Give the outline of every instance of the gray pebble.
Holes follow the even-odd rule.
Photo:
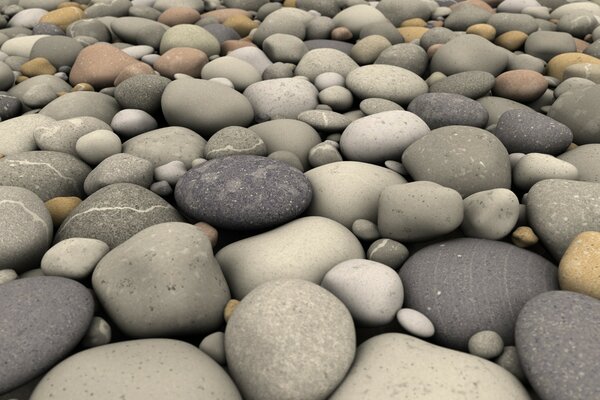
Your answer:
[[[225,365],[226,363],[225,351],[224,340],[224,332],[218,331],[205,337],[201,342],[199,346],[200,350],[201,350],[208,355],[214,360],[221,365]]]
[[[154,117],[145,111],[137,109],[124,109],[115,114],[110,124],[114,132],[127,139],[158,128],[158,124]]]
[[[430,92],[438,92],[459,94],[473,99],[477,99],[489,93],[495,84],[495,78],[491,73],[483,71],[466,71],[451,75],[432,84],[429,89]]]
[[[364,219],[359,219],[354,221],[352,225],[352,231],[360,240],[365,241],[375,241],[381,237],[376,224],[371,221]]]
[[[89,173],[84,182],[84,188],[85,192],[88,196],[106,186],[117,183],[132,183],[140,186],[146,188],[150,186],[153,180],[153,167],[150,161],[144,159],[130,154],[119,153],[108,157],[101,162]]]
[[[121,153],[122,145],[120,138],[115,133],[110,130],[96,130],[84,135],[77,140],[75,147],[77,153],[80,158],[91,165],[97,165],[105,159],[115,154]]]
[[[150,190],[155,193],[162,197],[166,197],[171,195],[173,192],[172,186],[167,182],[165,181],[158,181],[160,182],[155,182],[150,185]]]
[[[469,353],[486,359],[491,359],[500,355],[504,349],[504,344],[501,336],[496,332],[489,330],[484,330],[476,333],[468,340],[468,347]]]
[[[247,128],[233,126],[229,126],[215,133],[207,142],[204,152],[205,158],[209,160],[216,158],[244,154],[248,155],[267,156],[267,147],[263,140],[253,131]]]
[[[89,348],[106,345],[106,344],[110,343],[112,336],[112,330],[110,326],[107,321],[100,317],[94,316],[88,330],[82,340],[81,345],[87,348]]]
[[[50,276],[61,276],[67,278],[78,280],[83,279],[90,276],[100,259],[109,252],[109,246],[100,240],[87,238],[72,238],[61,241],[49,249],[44,255],[41,261],[41,268],[45,275]]]

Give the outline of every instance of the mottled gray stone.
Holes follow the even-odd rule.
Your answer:
[[[495,84],[495,78],[491,73],[483,71],[466,71],[464,72],[460,72],[442,79],[432,84],[429,89],[430,92],[455,93],[473,99],[477,99],[489,93]]]
[[[0,154],[8,155],[36,150],[37,148],[34,138],[34,132],[38,126],[53,123],[55,119],[42,115],[33,114],[35,115],[24,115],[4,121],[0,122]]]
[[[559,54],[572,52],[576,52],[576,46],[574,38],[568,33],[564,32],[542,31],[538,31],[530,34],[524,44],[524,51],[526,53],[539,58],[545,61],[549,61],[550,59]]]
[[[434,27],[425,32],[419,41],[419,45],[426,50],[431,46],[435,44],[444,44],[454,38],[457,34],[453,31],[447,28],[443,27]]]
[[[478,99],[477,101],[483,105],[488,112],[488,117],[489,115],[487,126],[491,126],[496,125],[501,115],[510,110],[517,109],[528,110],[532,110],[531,108],[521,103],[503,97],[493,96],[486,96]]]
[[[334,111],[322,110],[307,110],[299,114],[297,118],[299,120],[307,123],[320,132],[326,133],[339,132],[345,129],[352,121],[344,115]]]
[[[114,97],[123,108],[129,108],[140,109],[149,113],[153,114],[160,110],[161,98],[164,90],[171,81],[168,78],[157,75],[141,74],[129,78],[120,83],[115,90]]]
[[[106,158],[89,173],[84,182],[84,191],[88,196],[105,186],[117,183],[132,183],[148,189],[153,181],[153,175],[154,169],[152,163],[145,159],[130,154],[120,153]]]
[[[595,182],[600,183],[600,144],[588,144],[586,145],[579,146],[560,155],[557,157],[560,159],[568,162],[576,167],[578,171],[578,180],[582,181]]]
[[[593,143],[597,143],[600,139],[600,85],[595,85],[572,90],[561,95],[552,105],[549,110],[547,115],[570,128],[573,134],[573,142],[579,145]]]
[[[359,39],[361,39],[371,35],[379,35],[384,37],[393,45],[401,43],[404,43],[404,38],[393,24],[389,22],[378,22],[365,25],[361,28],[359,35]]]
[[[425,93],[412,100],[408,106],[407,110],[417,115],[432,129],[450,125],[459,125],[472,126],[480,128],[484,128],[488,121],[488,112],[481,104],[467,97],[458,94],[444,93]]]
[[[428,317],[435,327],[434,341],[447,347],[465,350],[469,339],[473,334],[483,330],[493,330],[499,334],[507,345],[513,344],[514,325],[521,307],[530,299],[541,292],[558,289],[557,268],[546,259],[534,253],[503,242],[481,239],[461,238],[431,245],[416,252],[402,266],[400,274],[405,290],[405,307],[416,309]]]
[[[520,31],[529,35],[530,34],[538,30],[538,26],[533,16],[522,14],[499,12],[498,13],[492,14],[487,21],[487,24],[492,25],[496,30],[496,35],[500,35],[509,31]]]
[[[377,5],[377,9],[391,22],[396,26],[400,26],[403,21],[408,19],[417,18],[428,20],[432,11],[429,6],[425,2],[418,0],[405,0],[401,1],[393,0],[381,0]]]
[[[345,77],[351,71],[359,67],[357,63],[348,55],[341,51],[335,49],[325,48],[311,50],[305,54],[299,62],[295,70],[295,74],[307,77],[313,82],[318,75],[327,72],[335,72]]]
[[[462,4],[458,3],[444,21],[444,27],[453,31],[454,32],[461,31],[465,31],[472,25],[486,23],[492,14],[478,5],[466,3]]]
[[[179,180],[175,189],[175,198],[183,213],[194,219],[206,222],[214,226],[234,230],[250,230],[271,227],[287,222],[302,213],[308,206],[312,197],[312,190],[308,179],[299,171],[282,162],[258,156],[242,155],[213,159],[189,171]]]
[[[547,249],[556,260],[560,260],[566,249],[577,234],[586,231],[600,231],[600,207],[598,203],[600,196],[600,183],[592,182],[583,182],[559,179],[548,179],[536,183],[529,191],[527,199],[527,218],[536,234]]]
[[[33,132],[33,136],[38,147],[42,150],[54,151],[67,153],[78,157],[75,146],[78,139],[86,134],[96,130],[111,130],[110,125],[96,118],[95,117],[77,117],[59,121],[55,121],[37,127]]]
[[[38,277],[34,278],[20,279],[0,285],[0,318],[2,322],[2,341],[0,341],[0,363],[5,366],[0,373],[0,394],[12,390],[43,373],[60,361],[74,348],[84,335],[92,318],[94,305],[90,292],[82,285],[72,280],[58,277]]]
[[[32,77],[8,89],[9,94],[18,98],[22,101],[23,95],[32,88],[38,86],[43,85],[47,85],[51,87],[53,91],[57,93],[62,92],[69,92],[72,88],[69,83],[62,79],[56,76],[52,75],[40,75],[38,76]]]
[[[560,179],[577,180],[578,176],[577,168],[573,165],[567,162],[547,154],[537,153],[529,153],[519,159],[513,169],[513,185],[517,188],[525,192],[529,190],[534,184],[540,181],[548,179]]]
[[[60,276],[76,280],[83,279],[89,276],[92,272],[101,258],[109,252],[109,248],[107,244],[97,239],[83,238],[71,238],[60,242],[48,250],[44,255],[41,261],[40,266],[44,274],[48,276]]]
[[[235,155],[246,155],[267,156],[267,147],[265,143],[258,134],[250,129],[236,126],[230,126],[222,129],[217,132],[208,140],[204,151],[204,155],[207,160]]]
[[[274,119],[289,118],[296,118],[301,112],[314,109],[318,103],[318,91],[309,81],[299,78],[281,78],[258,82],[247,87],[243,93],[251,105],[254,110],[255,118],[257,122],[262,122]]]
[[[598,384],[600,373],[597,367],[597,361],[600,356],[600,343],[598,339],[600,332],[600,300],[578,293],[566,291],[551,291],[537,296],[529,301],[523,308],[517,320],[515,338],[518,354],[528,381],[543,400],[560,400],[564,399],[585,400],[600,397],[600,388]]]
[[[228,322],[225,332],[225,350],[229,370],[245,398],[249,400],[261,399],[265,400],[286,398],[297,400],[316,400],[326,398],[344,378],[354,358],[356,341],[352,317],[344,305],[332,294],[315,284],[303,280],[289,279],[265,283],[247,295],[237,307]]]
[[[55,237],[55,243],[71,237],[84,237],[102,240],[109,245],[112,249],[147,227],[164,222],[176,222],[181,221],[181,217],[175,208],[153,192],[140,186],[129,183],[117,183],[105,187],[92,194],[77,206],[62,223]]]
[[[270,36],[264,40],[262,48],[271,61],[276,62],[292,63],[297,64],[300,60],[309,50],[301,39],[292,35],[281,33],[270,35]]]
[[[374,62],[374,64],[381,64],[392,65],[406,69],[413,72],[421,77],[426,70],[429,60],[426,52],[422,47],[412,43],[400,43],[387,48],[382,51]]]
[[[119,105],[113,97],[97,92],[79,91],[77,92],[71,92],[57,98],[44,107],[39,113],[48,116],[57,120],[62,120],[77,117],[89,116],[97,118],[109,124],[114,116],[120,109]]]

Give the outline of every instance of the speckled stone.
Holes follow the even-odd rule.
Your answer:
[[[558,288],[556,267],[546,259],[534,253],[503,242],[480,239],[461,238],[428,246],[416,252],[405,262],[400,271],[400,275],[405,288],[405,306],[422,312],[433,322],[436,332],[434,339],[438,344],[457,349],[466,349],[469,338],[477,332],[484,330],[493,330],[499,334],[507,345],[513,344],[514,325],[521,307],[530,299],[537,294]]]
[[[518,221],[519,213],[519,201],[516,195],[510,190],[501,188],[475,193],[464,199],[464,219],[461,225],[461,230],[466,236],[493,240],[500,240],[509,234],[513,229]]]
[[[529,153],[520,158],[517,163],[513,166],[513,185],[517,188],[525,192],[529,190],[534,184],[540,181],[548,179],[562,179],[577,180],[578,176],[577,168],[573,165],[567,162],[547,154],[535,153]]]
[[[571,243],[561,259],[559,266],[559,283],[562,290],[567,290],[584,294],[600,300],[600,276],[599,272],[600,268],[600,253],[599,249],[600,237],[600,232],[589,231],[580,233]]]
[[[261,122],[273,119],[290,118],[296,118],[301,112],[314,109],[318,103],[318,91],[310,82],[304,79],[296,78],[280,78],[257,82],[247,87],[243,92],[244,96],[248,99],[254,110],[256,121]]]
[[[568,246],[577,234],[586,231],[600,231],[600,208],[597,200],[600,196],[600,183],[592,182],[583,182],[559,179],[548,179],[536,183],[529,191],[527,199],[527,216],[532,228],[539,237],[546,248],[556,260],[560,260]]]
[[[202,68],[201,75],[203,79],[226,78],[230,80],[233,84],[235,89],[241,92],[245,90],[249,86],[254,83],[261,81],[261,76],[257,69],[253,65],[246,61],[234,57],[226,56],[222,56],[211,61]]]
[[[351,119],[344,115],[334,111],[324,110],[307,110],[298,115],[298,120],[305,122],[320,132],[327,133],[335,133],[343,130],[352,122]]]
[[[287,222],[302,213],[308,206],[312,197],[312,190],[308,179],[299,171],[282,162],[257,156],[241,155],[215,159],[189,171],[181,178],[175,189],[175,198],[183,213],[192,218],[207,222],[216,227],[237,230],[249,230],[271,227]]]
[[[487,125],[488,117],[487,111],[482,105],[471,99],[462,95],[446,93],[426,93],[414,98],[408,106],[407,110],[419,116],[422,120],[426,122],[430,129],[435,129],[443,126],[454,125],[462,125],[483,128]]]
[[[581,400],[596,398],[600,395],[600,387],[598,383],[600,373],[596,367],[596,361],[600,355],[600,344],[597,339],[600,332],[600,301],[582,294],[566,291],[552,291],[539,295],[527,302],[520,313],[516,325],[515,339],[519,357],[528,380],[540,397],[546,400],[572,399]]]
[[[530,34],[527,39],[524,46],[524,51],[526,53],[539,58],[547,62],[558,54],[574,52],[576,51],[576,46],[574,38],[569,34],[565,32],[543,31],[538,31]]]
[[[151,75],[141,74],[126,79],[116,86],[114,96],[122,108],[131,108],[140,109],[154,115],[160,109],[161,99],[163,91],[170,82],[168,78],[156,75]]]
[[[23,115],[4,121],[0,122],[0,154],[7,155],[37,150],[36,143],[34,137],[34,132],[37,127],[50,124],[54,122],[52,118],[42,115],[33,114],[35,115]]]
[[[319,48],[312,50],[305,54],[299,62],[295,70],[295,75],[299,75],[307,77],[311,81],[315,81],[316,77],[323,73],[330,72],[335,72],[345,78],[349,72],[359,67],[357,63],[349,56],[341,51],[335,49],[325,48]]]
[[[405,334],[395,333],[387,333],[373,337],[358,347],[355,361],[348,375],[330,398],[334,400],[374,400],[395,398],[399,395],[416,400],[423,400],[431,398],[458,399],[463,398],[484,399],[507,398],[518,400],[530,400],[527,391],[518,380],[507,371],[491,362],[471,355],[437,346]]]
[[[466,71],[457,73],[442,79],[432,84],[429,89],[430,92],[435,93],[439,92],[459,94],[472,99],[477,99],[488,94],[495,84],[495,76],[488,72],[482,71]]]
[[[222,129],[214,134],[208,141],[205,148],[204,155],[207,160],[235,155],[248,155],[267,156],[267,147],[263,140],[253,131],[247,128],[231,126]]]
[[[84,182],[84,191],[88,196],[102,188],[111,184],[118,183],[132,183],[148,189],[153,181],[153,175],[154,169],[152,163],[145,159],[129,154],[119,153],[106,158],[89,173]]]
[[[76,207],[61,225],[55,237],[55,242],[72,237],[85,237],[99,239],[108,244],[112,249],[125,241],[138,232],[150,226],[160,223],[181,221],[181,217],[175,208],[153,192],[134,184],[128,183],[117,183],[105,187],[92,194]]]
[[[52,101],[38,113],[48,116],[57,120],[61,120],[78,117],[89,116],[97,118],[108,124],[109,124],[114,116],[120,109],[119,105],[116,100],[112,97],[102,93],[85,91],[78,91],[65,94]]]
[[[109,252],[109,248],[107,244],[97,239],[83,238],[71,238],[60,242],[47,251],[42,259],[40,266],[44,274],[48,276],[60,276],[72,279],[83,279],[89,276],[92,272],[101,258]]]
[[[577,167],[578,173],[578,180],[583,181],[596,182],[600,182],[600,144],[588,144],[586,145],[578,146],[574,149],[568,151],[558,156],[559,159],[566,161]]]
[[[0,393],[4,393],[16,388],[39,375],[63,359],[77,344],[85,333],[93,315],[93,300],[89,291],[82,285],[72,280],[58,277],[35,277],[37,278],[20,279],[0,285],[0,300],[3,306],[0,310],[0,320],[5,321],[2,326],[2,340],[0,344],[0,363],[10,368],[3,368],[0,374]]]
[[[263,284],[243,299],[229,320],[225,332],[225,350],[229,370],[246,400],[261,399],[265,400],[286,398],[293,399],[316,400],[326,398],[344,378],[354,358],[356,341],[352,317],[344,305],[332,294],[313,283],[296,279],[274,281]]]
[[[548,117],[552,118],[570,128],[573,134],[573,142],[579,145],[593,143],[597,143],[600,139],[600,115],[598,106],[600,103],[600,85],[591,86],[575,89],[560,96],[552,105],[547,113]]]

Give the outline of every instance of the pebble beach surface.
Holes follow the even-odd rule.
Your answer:
[[[403,400],[600,400],[600,15],[600,0],[282,0],[0,0],[0,400]]]

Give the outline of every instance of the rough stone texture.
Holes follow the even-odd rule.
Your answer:
[[[119,105],[116,100],[112,97],[102,93],[83,91],[79,91],[66,94],[57,98],[44,107],[39,113],[48,116],[57,120],[61,120],[79,117],[88,116],[98,118],[109,125],[114,116],[120,109]]]
[[[55,243],[70,237],[87,237],[101,240],[108,244],[112,249],[147,227],[164,222],[179,222],[181,218],[176,209],[156,194],[140,186],[128,183],[119,183],[104,187],[87,198],[76,207],[61,225],[55,237]]]
[[[595,298],[600,300],[600,232],[587,231],[589,232],[583,232],[576,236],[567,249],[560,261],[558,275],[561,289],[581,293]]]
[[[76,149],[76,143],[78,139],[86,134],[96,130],[111,130],[110,125],[94,117],[77,117],[64,120],[51,122],[35,128],[33,132],[33,136],[37,145],[41,150],[56,151],[70,154],[74,156],[78,156]]]
[[[600,142],[600,85],[586,87],[572,90],[563,94],[553,103],[548,112],[548,117],[552,118],[570,128],[573,134],[573,142],[580,145]]]
[[[429,89],[429,92],[434,93],[452,93],[461,95],[473,99],[477,99],[488,94],[495,84],[495,78],[491,73],[483,71],[466,71],[454,74],[444,78],[432,84]]]
[[[36,143],[34,139],[34,132],[38,126],[49,124],[55,121],[51,118],[43,115],[24,115],[4,121],[0,122],[0,154],[3,154],[4,156],[18,153],[32,151],[37,149]]]
[[[5,393],[22,385],[44,372],[62,359],[74,348],[84,335],[93,316],[93,300],[89,291],[82,285],[72,280],[56,277],[37,277],[25,279],[19,279],[0,285],[0,314],[2,341],[0,341],[0,364],[7,366],[0,371],[0,393]]]
[[[225,351],[229,370],[241,391],[245,399],[279,399],[316,400],[326,398],[344,378],[354,358],[356,341],[353,321],[349,312],[335,296],[315,284],[302,280],[289,279],[274,281],[261,285],[242,300],[229,320],[225,332]]]
[[[513,343],[514,324],[521,307],[535,295],[558,287],[556,267],[546,259],[534,253],[506,243],[481,239],[461,238],[428,246],[412,255],[401,268],[400,274],[405,290],[405,306],[421,312],[433,322],[436,332],[433,339],[438,343],[448,347],[465,350],[470,337],[477,332],[484,330],[492,330],[500,334],[505,344],[509,345]]]
[[[581,145],[558,156],[559,159],[569,162],[577,168],[578,172],[578,180],[583,181],[596,182],[600,183],[600,144],[589,144],[585,145]]]
[[[571,399],[576,400],[585,400],[600,397],[600,387],[598,383],[600,372],[596,367],[596,362],[600,356],[600,343],[598,339],[600,332],[600,301],[582,294],[565,291],[553,291],[538,295],[526,304],[519,315],[516,326],[515,339],[519,357],[528,380],[543,400]]]
[[[482,105],[471,99],[462,95],[446,93],[425,93],[412,100],[408,106],[407,110],[417,115],[426,122],[430,129],[435,129],[443,126],[454,125],[462,125],[483,128],[487,125],[488,117],[487,111]]]
[[[515,377],[500,366],[478,357],[437,346],[405,334],[395,333],[388,333],[373,337],[358,347],[355,361],[348,375],[330,398],[332,400],[373,400],[399,398],[408,398],[416,400],[424,400],[434,398],[458,400],[468,398],[484,400],[493,400],[503,398],[518,400],[530,400],[527,391]]]
[[[179,180],[175,189],[175,198],[183,213],[194,219],[206,222],[216,227],[237,230],[247,230],[268,228],[287,222],[301,214],[308,206],[312,197],[312,190],[308,179],[299,171],[282,162],[258,156],[241,155],[215,159],[207,162],[189,171]]]
[[[170,82],[169,79],[161,76],[141,74],[128,78],[116,86],[114,97],[123,108],[129,108],[140,109],[149,113],[153,114],[160,110],[162,93]]]
[[[565,251],[577,234],[586,231],[600,231],[600,206],[597,201],[600,196],[600,183],[557,179],[548,179],[537,183],[529,190],[527,201],[527,216],[531,226],[544,245],[556,260],[560,260]]]
[[[99,164],[89,173],[84,182],[84,191],[88,196],[100,189],[111,184],[120,183],[132,183],[148,189],[153,182],[153,177],[154,169],[152,163],[145,159],[130,154],[118,153],[105,159]]]

